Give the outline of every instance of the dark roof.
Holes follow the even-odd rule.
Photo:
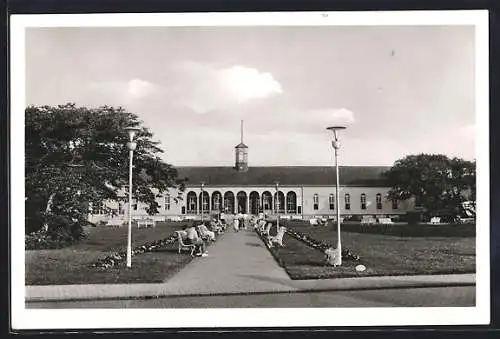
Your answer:
[[[202,181],[207,185],[220,186],[239,185],[243,186],[256,185],[274,185],[276,181],[281,185],[289,185],[320,186],[335,185],[336,179],[334,166],[280,166],[258,167],[249,167],[246,172],[239,172],[233,167],[177,167],[180,178],[188,178],[186,185],[191,186],[199,185]],[[362,186],[385,186],[385,182],[382,177],[382,173],[391,168],[387,166],[341,166],[339,172],[341,185]]]
[[[236,146],[234,147],[237,148],[248,148],[248,146],[243,143],[241,143]]]

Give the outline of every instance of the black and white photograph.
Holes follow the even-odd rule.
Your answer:
[[[488,324],[489,316],[488,12],[484,11],[394,12],[335,12],[13,15],[11,21],[11,82],[12,86],[11,137],[13,203],[12,230],[12,323],[19,328],[136,328],[439,325]]]

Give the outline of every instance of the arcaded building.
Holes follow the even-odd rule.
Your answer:
[[[215,215],[221,212],[230,213],[257,214],[261,212],[271,215],[279,213],[280,217],[309,219],[315,217],[323,217],[336,216],[338,207],[342,216],[362,215],[385,216],[404,214],[413,208],[412,201],[404,202],[388,201],[387,196],[389,189],[385,183],[383,173],[390,167],[378,166],[340,166],[340,206],[336,206],[335,191],[336,179],[334,166],[275,166],[255,167],[248,163],[249,147],[243,143],[243,132],[241,141],[235,148],[235,162],[233,167],[178,167],[179,177],[187,179],[185,192],[180,192],[181,199],[177,202],[172,198],[178,196],[179,191],[172,191],[158,198],[159,213],[152,217],[159,220],[168,219],[191,219]],[[128,209],[127,204],[119,204],[115,202],[106,202],[107,206],[114,210],[115,218],[125,217]],[[136,219],[149,217],[143,204],[134,203],[132,207],[132,217]],[[96,221],[110,218],[113,213],[106,213],[102,208],[93,208],[90,219]]]

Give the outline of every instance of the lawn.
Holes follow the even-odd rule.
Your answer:
[[[435,226],[417,225],[413,226],[403,225],[398,225],[382,227],[378,226],[368,229],[371,226],[349,225],[342,226],[342,247],[361,257],[360,261],[356,262],[344,260],[341,267],[336,268],[324,265],[324,254],[320,251],[309,247],[288,235],[283,236],[285,247],[272,249],[274,255],[292,279],[309,279],[387,275],[409,275],[432,274],[475,273],[475,225]],[[326,227],[313,227],[297,222],[289,222],[286,226],[308,235],[313,238],[335,245],[337,237],[336,231],[332,226]],[[357,272],[354,267],[359,264],[367,266],[365,272]],[[414,229],[421,226],[420,230]]]
[[[53,250],[33,250],[25,252],[26,285],[96,284],[107,283],[150,283],[161,282],[170,277],[177,272],[192,260],[189,254],[177,254],[177,242],[159,251],[132,256],[132,269],[126,268],[124,262],[115,268],[107,269],[91,268],[90,264],[97,260],[105,257],[111,253],[125,248],[127,241],[127,227],[115,228],[103,226],[89,229],[89,237],[80,243],[66,248]],[[170,223],[158,223],[155,228],[142,229],[132,228],[132,235],[133,247],[138,246],[150,241],[166,238],[181,227],[181,223]]]

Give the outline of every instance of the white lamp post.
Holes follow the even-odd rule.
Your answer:
[[[277,219],[277,231],[279,231],[280,224],[279,223],[280,220],[279,216],[279,182],[275,182],[276,192],[276,197],[275,204]]]
[[[200,198],[201,206],[201,221],[203,224],[204,218],[204,183],[202,180],[201,185],[201,200]]]
[[[337,216],[337,250],[338,252],[336,265],[340,266],[342,263],[342,258],[341,235],[340,209],[339,184],[339,176],[338,155],[338,151],[340,148],[340,142],[338,136],[339,131],[347,128],[343,126],[333,126],[326,129],[333,131],[333,138],[332,145],[334,149],[335,157],[336,179],[336,194]]]
[[[137,145],[135,141],[134,143],[134,138],[139,129],[134,127],[130,127],[125,129],[129,135],[129,141],[127,144],[129,151],[129,193],[128,216],[128,231],[127,254],[127,267],[131,268],[132,244],[131,238],[132,218],[131,211],[132,211],[131,207],[132,203],[132,180],[133,158],[133,153]]]

